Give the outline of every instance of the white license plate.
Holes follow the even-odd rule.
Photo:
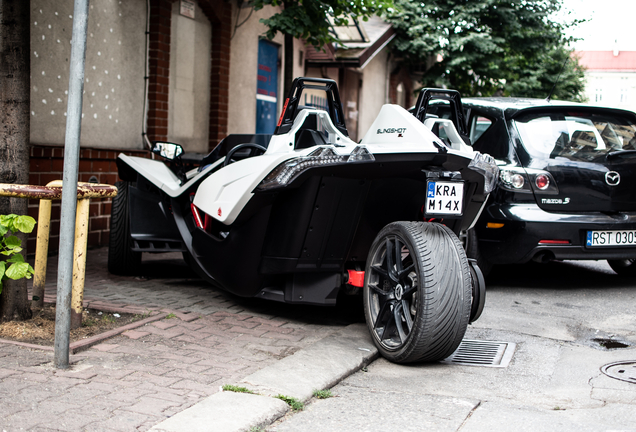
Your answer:
[[[461,215],[462,211],[464,186],[463,182],[455,182],[429,181],[427,184],[427,196],[425,206],[425,214]]]
[[[632,230],[613,230],[611,231],[587,231],[587,237],[586,244],[588,247],[617,246],[636,246],[636,231]]]

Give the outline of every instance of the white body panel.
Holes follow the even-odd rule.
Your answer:
[[[437,153],[439,148],[434,142],[440,146],[448,148],[449,152],[472,159],[475,152],[468,146],[457,145],[449,148],[425,125],[405,109],[398,105],[387,104],[383,106],[376,119],[367,133],[361,141],[373,154],[382,153]],[[427,124],[432,127],[434,122]]]
[[[272,137],[266,152],[261,156],[240,160],[219,169],[203,180],[198,188],[193,202],[195,206],[218,221],[228,225],[233,223],[252,196],[252,192],[269,173],[280,164],[290,159],[306,156],[315,151],[316,147],[294,150],[295,136],[309,114],[318,115],[318,131],[337,155],[349,155],[358,145],[335,128],[326,112],[320,110],[306,109],[299,113],[289,133]],[[399,105],[384,105],[371,128],[360,142],[371,154],[410,153],[438,153],[440,146],[448,148],[448,152],[472,159],[475,153],[467,146],[455,150],[447,147],[423,124],[415,117]],[[224,162],[224,157],[188,180],[186,184],[181,185],[178,177],[162,162],[142,158],[120,155],[119,157],[140,174],[172,197],[177,197],[187,190],[196,180]]]
[[[235,162],[214,173],[202,182],[197,191],[193,202],[195,206],[218,221],[228,225],[234,222],[236,218],[245,205],[252,197],[252,192],[265,176],[281,163],[292,156],[284,154],[272,155],[265,154],[258,157],[254,157]]]
[[[144,158],[134,157],[121,154],[117,157],[124,161],[132,168],[171,197],[175,198],[185,192],[198,177],[203,176],[215,167],[222,163],[223,159],[212,164],[193,177],[188,179],[186,183],[182,185],[180,179],[168,168],[164,162]]]

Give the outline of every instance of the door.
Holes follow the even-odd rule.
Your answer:
[[[256,105],[257,103],[256,133],[273,134],[276,126],[277,116],[278,78],[278,55],[279,47],[271,42],[264,40],[259,40],[257,76],[257,84]]]

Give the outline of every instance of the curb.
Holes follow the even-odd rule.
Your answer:
[[[125,325],[69,344],[69,354],[76,354],[108,339],[125,332],[165,318],[167,315],[172,314],[184,322],[190,322],[199,318],[199,314],[186,313],[170,310],[165,308],[160,311],[154,310],[149,311],[148,309],[133,305],[116,305],[94,301],[92,302],[85,300],[83,307],[97,309],[107,312],[116,313],[136,313],[141,314],[150,312],[151,316],[148,318]],[[54,351],[54,347],[34,344],[4,339],[0,339],[0,344],[8,344],[33,349],[48,351]],[[51,304],[56,304],[54,300]]]
[[[289,411],[289,406],[273,396],[280,395],[292,397],[304,402],[311,400],[314,391],[330,388],[376,359],[379,355],[365,324],[352,324],[341,330],[243,379],[239,384],[252,390],[258,394],[235,393],[227,391],[222,391],[211,396],[151,428],[152,432],[206,432],[212,430],[216,432],[241,432],[267,426]]]
[[[99,334],[86,339],[80,340],[69,344],[69,350],[70,354],[75,354],[101,342],[129,330],[137,328],[149,323],[162,319],[168,315],[168,312],[162,312],[148,318],[125,325]],[[0,339],[0,344],[9,344],[34,349],[49,351],[54,351],[54,347],[32,344],[10,340]],[[114,312],[123,312],[121,309],[119,310],[111,310]]]

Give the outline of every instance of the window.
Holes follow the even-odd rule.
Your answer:
[[[471,119],[470,132],[470,142],[475,143],[492,124],[491,120],[485,117],[481,116],[475,116]]]
[[[636,126],[630,120],[605,112],[587,112],[555,112],[523,116],[515,119],[514,123],[521,137],[524,146],[532,156],[543,158],[548,157],[593,162],[604,158],[608,153],[617,151],[634,149]]]
[[[595,102],[602,102],[603,98],[602,89],[600,88],[596,88],[595,91]]]

